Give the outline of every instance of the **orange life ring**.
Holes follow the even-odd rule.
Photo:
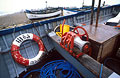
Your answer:
[[[16,62],[22,65],[26,66],[30,66],[35,64],[39,62],[40,59],[42,54],[43,54],[44,50],[44,46],[42,42],[38,36],[34,34],[30,33],[24,33],[26,34],[22,34],[17,37],[13,42],[11,48],[11,52],[12,56]],[[38,55],[33,58],[29,59],[27,59],[23,57],[22,56],[20,53],[19,48],[20,50],[20,45],[25,41],[27,40],[33,40],[38,43],[39,49]]]

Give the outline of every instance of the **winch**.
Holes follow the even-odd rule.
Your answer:
[[[61,38],[60,45],[73,56],[77,58],[85,53],[89,54],[90,56],[91,54],[90,42],[88,41],[89,39],[89,37],[86,30],[82,27],[80,26],[75,27],[74,29],[72,28],[74,30],[69,31],[68,31],[69,29],[68,26],[68,25],[64,25],[64,22],[63,21],[62,28],[62,32],[58,32],[56,33],[58,36],[58,33],[63,35],[59,35]],[[67,27],[65,27],[66,28],[67,28],[68,30],[66,32],[66,29],[65,30],[64,28],[64,26],[67,26]],[[80,30],[82,30],[81,34],[80,31]],[[60,28],[61,30],[61,25]]]

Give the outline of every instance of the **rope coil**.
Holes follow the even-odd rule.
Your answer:
[[[25,74],[23,78],[26,78],[30,73],[35,72],[40,72],[40,78],[59,78],[57,77],[62,78],[82,78],[73,66],[68,62],[64,60],[57,60],[49,62],[48,63],[44,65],[41,69],[36,69],[31,71],[26,74]]]

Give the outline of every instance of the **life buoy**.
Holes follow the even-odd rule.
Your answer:
[[[15,61],[20,64],[26,66],[30,66],[35,64],[39,62],[41,56],[44,51],[44,46],[42,42],[38,36],[34,34],[30,33],[24,33],[26,34],[22,34],[17,37],[13,42],[11,48],[11,54]],[[37,42],[38,46],[39,46],[39,50],[38,55],[33,58],[29,59],[27,59],[23,57],[22,56],[20,53],[19,48],[20,50],[20,45],[25,41],[27,40],[35,40],[33,41]]]

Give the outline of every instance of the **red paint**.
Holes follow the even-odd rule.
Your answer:
[[[38,36],[34,34],[33,35],[33,40],[36,41],[39,47],[39,51],[44,51],[44,46],[42,42]]]
[[[87,24],[84,23],[80,23],[84,26]]]
[[[27,66],[29,65],[29,60],[23,57],[22,56],[19,51],[19,47],[16,45],[12,44],[11,48],[11,52],[12,56],[16,62],[22,65]]]
[[[74,28],[73,32],[77,31],[77,35],[82,39],[82,36],[86,36],[86,41],[90,40],[89,39],[89,37],[86,30],[82,27],[80,26],[78,26]],[[80,34],[78,30],[78,29],[82,29],[83,30],[85,34]]]
[[[89,37],[86,30],[83,27],[77,26],[74,30],[73,32],[70,31],[63,34],[61,38],[61,41],[60,44],[67,51],[73,56],[77,58],[78,58],[84,54],[83,52],[80,52],[79,54],[75,54],[75,53],[73,53],[73,48],[74,48],[74,38],[77,37],[77,36],[80,37],[82,39],[82,36],[85,36],[86,35],[86,39],[88,41]],[[82,34],[82,35],[78,32],[78,28],[82,29],[85,32],[85,34]],[[85,45],[84,49],[88,49],[89,48],[88,45]],[[78,34],[75,33],[76,30]],[[89,52],[89,54],[91,54],[91,51]],[[88,52],[87,53],[88,53]]]
[[[80,52],[82,53],[79,53],[77,56],[76,54],[76,58],[78,58],[84,54],[85,53]]]
[[[19,51],[20,47],[16,45],[12,44],[11,49],[11,54],[15,61],[20,64],[25,66],[29,66],[29,59],[27,59],[23,57],[22,56]],[[43,51],[44,53],[44,46],[42,42],[39,37],[34,34],[33,35],[33,40],[37,42],[39,47],[39,51]]]
[[[64,33],[62,37],[61,36],[61,40],[60,45],[65,49],[72,55],[73,55],[73,51],[72,50],[74,46],[74,39],[77,35],[73,32],[69,31],[71,32],[68,32]]]
[[[89,49],[88,45],[85,45],[83,49],[84,49],[84,51],[88,49]]]

